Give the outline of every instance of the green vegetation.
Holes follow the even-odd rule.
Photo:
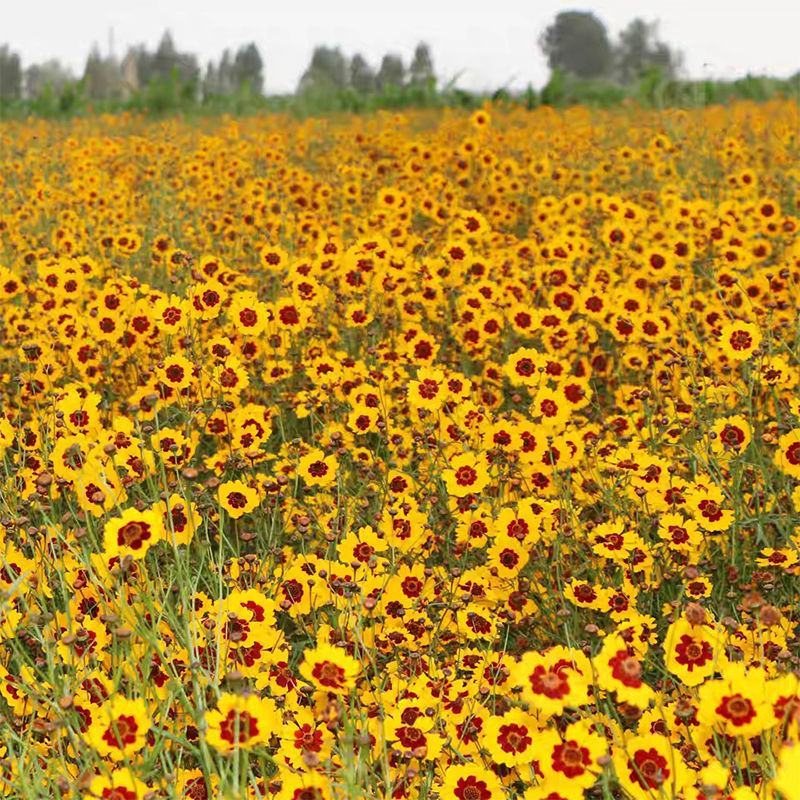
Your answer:
[[[776,99],[800,100],[800,74],[787,79],[752,76],[730,81],[711,81],[665,80],[656,69],[642,76],[636,84],[626,87],[604,79],[581,79],[556,70],[541,91],[529,88],[521,92],[497,91],[493,93],[470,92],[451,85],[440,89],[432,82],[420,85],[389,86],[365,95],[349,87],[331,90],[312,89],[292,95],[258,95],[245,86],[231,94],[199,97],[177,79],[154,81],[124,100],[93,100],[86,95],[82,82],[66,84],[58,90],[48,85],[39,96],[28,100],[0,100],[0,118],[22,118],[33,116],[48,118],[69,117],[105,113],[133,112],[154,115],[247,115],[275,112],[291,113],[299,117],[333,113],[366,113],[382,109],[427,108],[477,108],[486,103],[505,105],[516,104],[531,108],[545,105],[560,108],[579,105],[606,109],[625,101],[636,103],[646,108],[700,107],[742,100],[761,102]]]

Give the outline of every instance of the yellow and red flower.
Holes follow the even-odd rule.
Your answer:
[[[259,505],[259,494],[257,490],[241,481],[236,480],[223,483],[218,487],[218,498],[220,506],[235,520],[246,514],[251,512]]]
[[[120,695],[115,695],[93,712],[92,722],[86,733],[86,739],[102,758],[108,758],[115,762],[128,761],[145,746],[147,734],[151,724],[145,700],[140,698],[133,700]]]
[[[479,494],[490,482],[488,461],[484,455],[465,452],[455,456],[450,460],[449,468],[443,471],[442,476],[449,494],[455,497],[464,497],[471,494]]]
[[[209,745],[222,753],[231,753],[237,750],[247,750],[268,744],[273,734],[279,731],[282,723],[281,715],[273,701],[253,694],[245,695],[223,693],[219,698],[216,708],[205,713],[205,739]]]
[[[542,750],[539,746],[540,727],[534,716],[516,708],[500,716],[492,716],[488,718],[484,727],[481,740],[492,761],[507,767],[513,767],[533,764],[541,758]]]
[[[137,559],[143,558],[153,545],[165,538],[165,530],[162,516],[154,509],[139,510],[133,507],[124,510],[119,517],[108,520],[104,527],[103,539],[106,556],[123,558],[127,556]]]
[[[320,641],[315,648],[306,650],[299,668],[301,676],[314,687],[317,691],[347,694],[355,686],[357,678],[361,672],[361,666],[358,661],[341,649]]]

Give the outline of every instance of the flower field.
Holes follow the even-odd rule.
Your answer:
[[[130,116],[5,123],[0,135],[0,797],[229,800],[684,798],[690,800],[800,799],[800,328],[800,113],[795,103],[777,101],[688,111],[499,109],[346,116],[300,121],[287,116],[156,121]]]

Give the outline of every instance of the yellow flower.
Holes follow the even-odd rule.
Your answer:
[[[562,393],[551,389],[545,386],[539,389],[535,397],[530,410],[532,416],[540,421],[545,430],[557,431],[563,428],[569,420],[572,408],[571,404]]]
[[[191,385],[193,378],[193,372],[194,368],[191,362],[181,354],[173,354],[164,359],[163,365],[158,372],[158,379],[170,388],[179,391],[185,389]]]
[[[723,326],[720,339],[720,345],[724,353],[730,358],[737,361],[747,360],[759,346],[762,340],[761,332],[758,327],[748,322],[734,321]]]
[[[777,466],[784,472],[794,478],[800,478],[800,428],[795,428],[780,436],[778,440],[778,449],[775,454],[774,459]]]
[[[594,661],[599,686],[609,692],[615,692],[618,701],[628,703],[642,709],[646,708],[654,694],[653,690],[646,684],[642,676],[642,666],[641,661],[619,634],[610,634],[604,641],[602,649]]]
[[[741,455],[751,442],[752,436],[752,428],[746,419],[739,414],[718,419],[712,427],[713,438],[711,440],[712,451],[717,454]]]
[[[423,367],[418,370],[416,380],[409,381],[408,388],[408,396],[409,402],[413,408],[424,409],[431,411],[439,410],[447,398],[447,385],[443,371],[429,367]]]
[[[258,507],[259,497],[257,490],[238,480],[222,483],[218,488],[218,498],[220,505],[232,518],[237,519]]]
[[[281,788],[274,800],[330,800],[331,795],[329,790],[330,782],[324,775],[314,771],[305,770],[297,773],[286,771],[281,772]]]
[[[591,680],[591,666],[585,655],[577,650],[571,650],[562,646],[556,646],[543,653],[537,652],[526,653],[512,669],[512,678],[514,685],[521,686],[523,699],[537,712],[547,717],[562,713],[567,708],[573,708],[589,703],[588,686]]]
[[[84,795],[85,799],[98,800],[142,800],[150,790],[148,786],[136,777],[130,769],[118,769],[106,775],[97,775],[90,781],[88,794]]]
[[[718,485],[696,485],[687,492],[687,504],[693,512],[693,516],[700,528],[707,531],[716,532],[728,530],[733,522],[734,518],[734,512],[724,507],[725,497]]]
[[[205,737],[208,744],[223,753],[230,753],[237,749],[248,749],[268,743],[273,733],[278,733],[282,724],[281,715],[273,701],[254,695],[245,696],[229,693],[225,693],[220,696],[216,709],[207,711],[205,715],[206,732]]]
[[[254,292],[239,292],[233,296],[228,313],[236,328],[242,335],[254,337],[260,335],[265,329],[269,320],[269,307],[259,300]]]
[[[388,548],[388,544],[376,534],[373,528],[365,526],[356,531],[349,532],[346,537],[339,542],[338,549],[339,561],[353,566],[368,566],[376,554],[384,551]]]
[[[521,766],[531,764],[542,755],[538,743],[540,732],[535,717],[517,708],[513,708],[502,716],[494,716],[487,718],[482,737],[482,743],[488,752],[491,759],[497,763],[509,767]]]
[[[728,663],[720,679],[706,682],[699,688],[699,704],[698,719],[718,731],[734,737],[748,737],[755,736],[778,723],[771,712],[768,700],[766,674],[761,667],[750,667],[740,662]]]
[[[727,663],[723,647],[724,643],[719,633],[710,625],[693,625],[682,617],[670,625],[664,642],[665,664],[668,670],[678,677],[685,686],[697,686],[716,672],[724,668]]]
[[[487,553],[488,563],[497,570],[498,576],[509,580],[515,578],[528,562],[530,553],[517,540],[506,535],[502,535],[497,537]]]
[[[325,456],[324,452],[320,449],[314,449],[301,458],[298,465],[298,474],[303,478],[307,485],[325,487],[331,486],[336,481],[338,468],[338,461],[334,455]]]
[[[118,761],[128,760],[145,746],[146,736],[150,726],[150,722],[145,701],[141,699],[130,700],[121,695],[115,695],[93,712],[91,724],[86,733],[86,738],[90,745],[103,757]]]
[[[121,558],[127,556],[138,559],[144,557],[151,546],[165,537],[163,518],[155,509],[140,511],[135,508],[128,508],[123,511],[120,517],[108,520],[104,527],[104,549],[107,556]]]
[[[185,545],[190,542],[200,522],[200,516],[195,505],[179,494],[175,493],[160,504],[166,539],[176,545]]]
[[[491,117],[488,111],[484,109],[475,110],[470,118],[470,124],[477,129],[481,130],[487,128],[491,123]]]
[[[445,771],[445,779],[439,794],[440,800],[495,800],[499,800],[506,796],[498,778],[495,774],[480,764],[467,763],[459,765],[450,765]]]
[[[538,760],[546,779],[552,787],[557,787],[567,795],[572,796],[591,787],[602,768],[598,762],[606,754],[607,746],[606,739],[592,730],[591,720],[579,720],[568,725],[561,736],[554,730],[542,731],[536,745],[542,754]]]
[[[301,675],[319,691],[339,693],[347,693],[354,687],[361,670],[359,662],[344,651],[322,641],[313,649],[307,649],[299,669]]]
[[[772,785],[786,800],[800,800],[800,744],[785,745],[780,751],[778,765]]]
[[[691,783],[692,773],[686,766],[678,749],[674,747],[665,736],[632,736],[613,749],[613,761],[616,775],[623,789],[637,800],[650,800],[660,796],[681,797],[681,791]]]
[[[484,454],[462,453],[451,459],[449,468],[443,471],[442,476],[449,494],[455,497],[464,497],[470,494],[479,494],[489,483],[488,462]]]
[[[125,502],[127,498],[127,493],[122,482],[119,477],[112,461],[107,460],[102,464],[98,458],[90,456],[85,466],[74,478],[74,487],[79,506],[84,510],[96,517],[101,517],[107,512]]]

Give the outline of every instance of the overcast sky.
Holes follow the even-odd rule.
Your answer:
[[[560,9],[593,9],[615,35],[634,15],[661,22],[661,38],[684,52],[686,72],[693,77],[735,77],[749,73],[787,76],[800,70],[800,0],[639,0],[598,0],[585,5],[541,0],[71,0],[0,1],[3,20],[0,36],[22,55],[25,64],[56,56],[81,75],[87,53],[95,40],[105,53],[113,34],[113,50],[121,56],[129,44],[144,43],[154,49],[165,27],[171,30],[179,49],[194,51],[202,60],[217,59],[223,49],[254,40],[266,62],[266,90],[277,92],[293,90],[316,44],[340,45],[346,54],[360,52],[373,63],[388,51],[400,53],[407,62],[417,41],[424,40],[431,46],[436,74],[447,80],[460,73],[459,86],[475,89],[540,85],[547,81],[547,67],[536,44],[539,34]]]

